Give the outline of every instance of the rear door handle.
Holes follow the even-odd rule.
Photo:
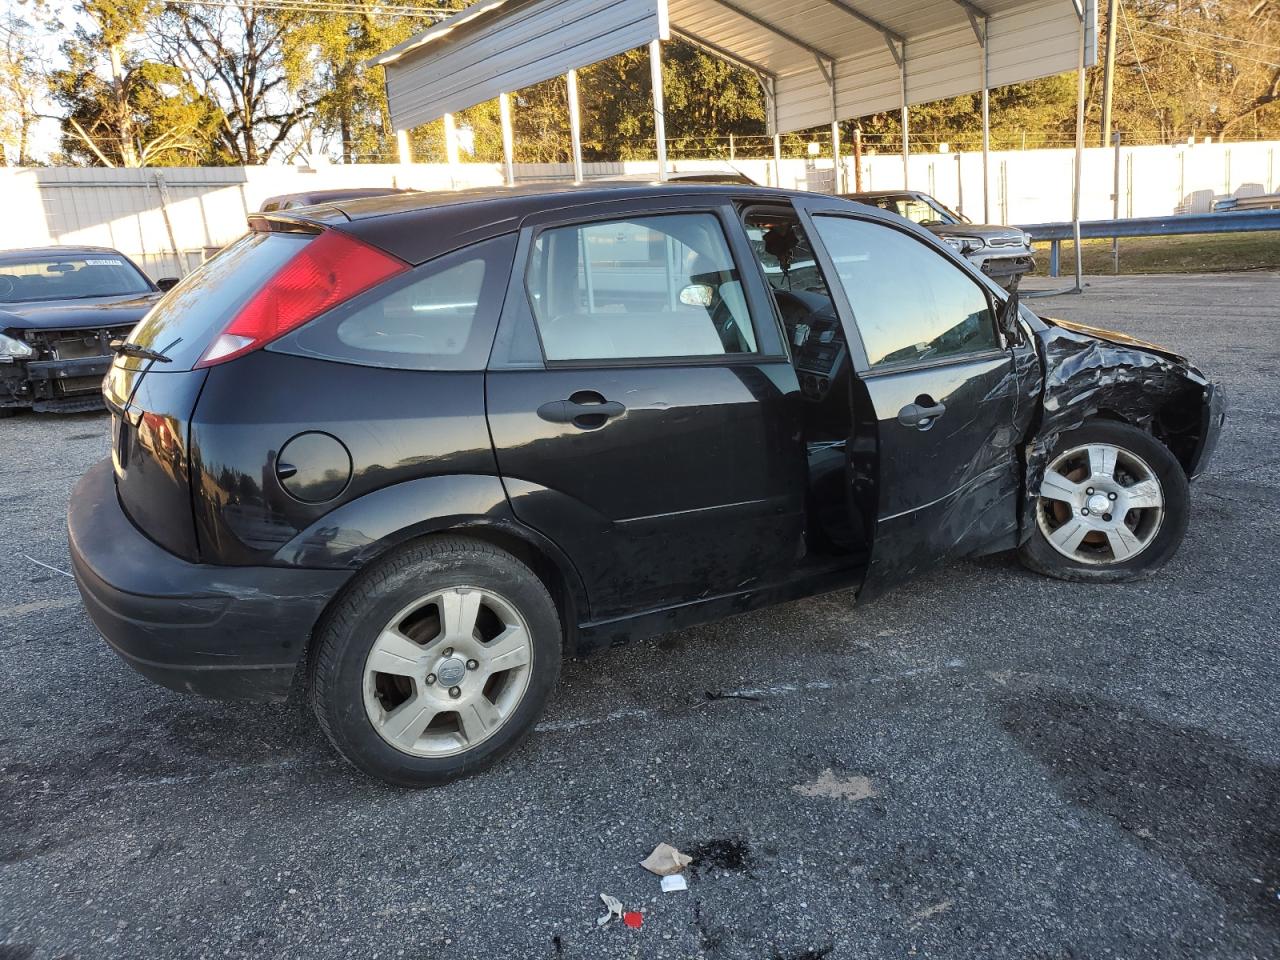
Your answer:
[[[916,402],[908,404],[900,409],[898,416],[898,422],[905,426],[914,427],[922,431],[930,429],[936,420],[944,414],[946,410],[945,404],[938,402],[933,402],[931,397],[923,396],[917,398]]]
[[[582,429],[594,429],[604,425],[607,421],[624,413],[626,408],[622,403],[615,401],[608,401],[601,395],[592,391],[577,391],[567,399],[547,402],[538,407],[537,416],[551,423],[570,423]]]

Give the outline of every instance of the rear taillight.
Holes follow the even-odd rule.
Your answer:
[[[341,232],[328,230],[309,242],[259,289],[212,342],[194,367],[206,367],[233,359],[258,348],[298,327],[333,307],[408,269],[407,263]]]

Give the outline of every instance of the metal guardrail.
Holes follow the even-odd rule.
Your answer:
[[[1114,220],[1082,221],[1079,226],[1081,239],[1111,238],[1244,232],[1280,230],[1280,209],[1203,214],[1187,214]],[[1050,241],[1049,276],[1059,277],[1061,242],[1073,238],[1073,222],[1065,221],[1020,226],[1035,241]]]
[[[1213,205],[1213,212],[1231,212],[1270,209],[1280,209],[1280,192],[1271,194],[1243,197],[1230,197],[1215,201]]]

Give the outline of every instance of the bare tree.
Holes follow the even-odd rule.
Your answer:
[[[283,67],[283,48],[287,41],[284,20],[247,2],[205,6],[169,3],[162,14],[160,28],[152,37],[152,44],[171,62],[183,69],[199,89],[222,108],[223,120],[218,132],[221,147],[241,164],[261,164],[288,144],[293,130],[312,110],[311,104],[290,97]]]
[[[36,33],[41,27],[40,11],[33,5],[25,10],[17,6],[7,8],[0,20],[0,163],[8,162],[10,155],[17,166],[31,163],[30,144],[32,129],[40,117],[40,101],[46,87],[47,68],[36,41]]]

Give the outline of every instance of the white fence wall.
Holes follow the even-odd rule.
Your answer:
[[[452,170],[444,164],[324,166],[313,170],[286,167],[113,169],[47,168],[0,168],[0,249],[64,243],[112,246],[134,258],[154,277],[184,273],[198,265],[207,250],[220,247],[244,232],[246,216],[271,195],[316,189],[361,186],[392,186],[435,191],[502,183],[500,165],[463,164]],[[1153,216],[1181,212],[1209,212],[1214,198],[1280,192],[1280,142],[1140,147],[1121,150],[1121,217]],[[1070,218],[1073,150],[992,152],[989,219],[1022,224]],[[911,155],[911,187],[928,191],[977,222],[984,219],[980,153]],[[771,160],[737,160],[732,166],[762,184],[802,190],[830,191],[831,159],[784,159],[777,176]],[[1104,220],[1112,215],[1113,150],[1093,147],[1085,152],[1082,217]],[[897,189],[903,185],[901,157],[887,154],[863,157],[863,189]],[[657,172],[654,162],[588,163],[589,177]],[[518,179],[570,179],[570,164],[521,164],[516,166]],[[727,169],[725,160],[677,161],[678,170]],[[852,163],[845,157],[846,189],[853,190]]]

